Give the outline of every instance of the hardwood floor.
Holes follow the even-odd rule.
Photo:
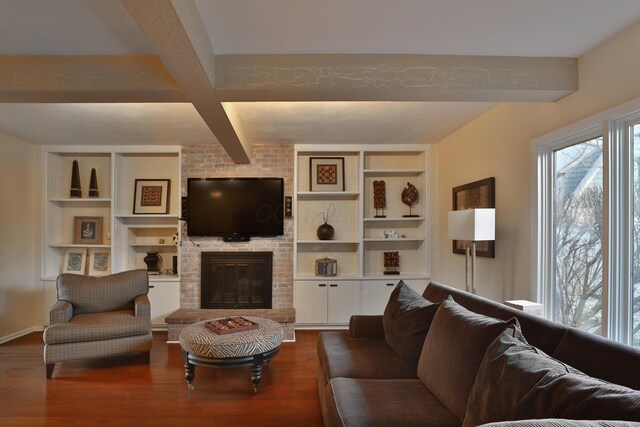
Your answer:
[[[322,425],[316,383],[317,362],[316,347],[318,331],[296,331],[297,343],[283,343],[280,352],[263,372],[260,391],[254,395],[250,377],[250,368],[220,369],[196,367],[195,392],[187,390],[180,346],[176,344],[166,344],[166,332],[155,332],[150,365],[143,364],[143,355],[128,355],[102,359],[73,361],[56,364],[52,380],[46,380],[41,333],[34,333],[0,345],[0,425],[41,426],[179,426],[183,425],[198,426],[318,426]]]

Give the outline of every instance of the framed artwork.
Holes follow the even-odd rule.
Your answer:
[[[337,260],[329,258],[322,258],[315,261],[315,274],[318,276],[337,276]]]
[[[169,214],[170,183],[170,179],[135,179],[133,214]]]
[[[456,187],[452,189],[453,210],[461,210],[475,208],[495,208],[495,177],[485,179]],[[477,242],[476,251],[476,256],[481,257],[495,258],[495,241],[483,241]],[[453,253],[458,254],[465,254],[465,242],[454,240],[452,245]]]
[[[63,273],[69,273],[83,275],[85,274],[85,265],[87,252],[87,248],[70,248],[65,251],[63,270]]]
[[[103,217],[74,217],[74,227],[73,244],[102,244],[103,228]]]
[[[310,191],[315,191],[319,192],[326,191],[345,191],[344,168],[344,157],[312,157],[309,159],[310,181]]]
[[[110,249],[94,248],[89,249],[89,276],[100,276],[109,274],[110,268]]]

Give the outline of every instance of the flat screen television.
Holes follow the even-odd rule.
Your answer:
[[[250,237],[271,237],[283,235],[283,216],[284,178],[188,178],[187,195],[187,228],[189,236],[216,236],[223,237],[225,241],[248,241]]]

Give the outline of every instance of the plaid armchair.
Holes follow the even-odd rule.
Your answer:
[[[57,280],[57,303],[50,309],[50,325],[44,332],[44,359],[46,366],[46,377],[51,378],[55,363],[70,360],[101,357],[120,354],[140,352],[144,354],[145,360],[148,364],[152,340],[150,313],[150,304],[148,298],[148,276],[145,270],[133,270],[102,277],[95,277],[61,273]]]

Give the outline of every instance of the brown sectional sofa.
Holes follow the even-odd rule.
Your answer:
[[[500,415],[492,414],[496,423],[486,425],[553,426],[640,426],[640,397],[640,371],[640,350],[546,320],[432,281],[421,296],[428,302],[441,303],[429,333],[440,331],[427,336],[418,365],[413,365],[387,344],[382,316],[352,316],[348,331],[321,332],[318,342],[319,371],[318,376],[318,392],[325,426],[449,426],[474,425],[474,417],[468,413],[467,401],[489,401],[479,412],[488,407],[499,412],[500,408],[517,407],[523,402],[535,406],[538,415],[535,420],[496,422],[523,419],[521,414]],[[450,344],[443,340],[443,305],[477,313],[485,315],[490,328],[505,330],[489,345],[481,344],[486,351],[480,367],[473,367],[473,373],[484,370],[485,377],[491,377],[493,364],[510,352],[539,362],[546,367],[549,363],[557,365],[548,369],[566,369],[567,375],[551,375],[546,371],[547,378],[568,378],[575,373],[577,378],[591,380],[587,375],[609,383],[602,383],[605,393],[587,388],[587,392],[566,400],[586,408],[609,408],[616,413],[608,417],[590,418],[588,413],[584,419],[607,419],[624,421],[586,421],[544,420],[548,418],[583,418],[559,416],[555,414],[573,414],[572,408],[546,409],[555,407],[547,402],[530,402],[537,395],[517,396],[515,385],[522,385],[525,378],[514,382],[514,395],[510,397],[509,380],[505,378],[489,379],[487,386],[478,383],[472,391],[468,386],[457,384],[458,379],[446,377],[446,370],[456,366],[455,356],[445,356],[439,361],[433,359],[435,342]],[[461,342],[455,342],[465,334],[452,327],[450,332],[451,348],[469,346],[469,335]],[[553,384],[554,390],[569,387],[569,392],[575,391],[573,385]],[[604,396],[605,400],[590,406],[589,401],[594,394],[600,399]],[[539,380],[541,376],[535,369],[529,373]],[[531,368],[531,362],[527,360],[525,368]],[[543,383],[542,393],[548,393]],[[474,358],[470,350],[469,361]],[[547,354],[558,360],[550,359]]]

